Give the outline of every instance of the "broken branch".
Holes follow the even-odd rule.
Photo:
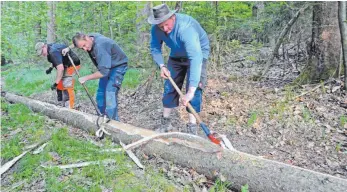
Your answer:
[[[120,141],[120,144],[126,152],[130,158],[134,161],[136,165],[142,169],[144,169],[144,167],[139,160],[132,151],[131,151],[127,149],[125,149],[126,145]]]

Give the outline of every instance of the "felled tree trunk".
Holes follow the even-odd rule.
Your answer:
[[[208,177],[212,178],[218,175],[224,176],[228,181],[232,182],[233,187],[240,189],[241,185],[249,184],[249,191],[264,191],[268,192],[293,191],[317,192],[338,191],[345,191],[347,188],[347,180],[332,176],[270,160],[265,159],[251,155],[242,152],[226,150],[221,151],[220,147],[200,137],[194,136],[190,136],[184,139],[180,138],[164,138],[152,140],[137,150],[148,155],[152,155],[159,156],[164,159],[183,166],[192,168]],[[79,111],[62,108],[46,103],[8,93],[4,97],[10,102],[21,103],[25,104],[35,112],[39,112],[52,118],[60,120],[72,126],[78,127],[85,130],[93,133],[97,128],[95,124],[97,117],[93,115],[87,114]],[[111,135],[112,140],[116,142],[121,141],[126,144],[134,142],[144,137],[154,136],[155,132],[115,121],[111,121],[105,127]],[[218,155],[216,151],[220,151]]]

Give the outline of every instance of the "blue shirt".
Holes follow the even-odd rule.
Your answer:
[[[51,63],[52,63],[53,67],[55,67],[60,64],[63,64],[63,60],[62,49],[66,48],[67,46],[63,44],[53,43],[47,45],[47,52],[48,52],[47,56],[47,60]]]
[[[63,64],[64,68],[70,67],[71,65],[71,63],[67,55],[63,56],[62,54],[62,50],[67,47],[65,44],[53,43],[51,44],[47,44],[47,50],[48,54],[47,55],[47,59],[51,64],[52,62],[52,66],[56,68],[58,65]],[[76,54],[70,50],[69,53],[73,61],[76,66],[80,65],[80,61]]]
[[[92,50],[88,52],[93,62],[97,67],[100,72],[103,76],[108,76],[111,68],[113,68],[117,66],[119,66],[128,62],[128,58],[127,57],[121,48],[117,45],[115,41],[102,35],[98,33],[91,33],[93,34],[89,34],[89,36],[94,38],[93,47],[92,45]]]
[[[190,16],[183,14],[176,13],[176,19],[173,30],[167,35],[156,25],[153,25],[151,31],[151,53],[155,62],[159,65],[160,64],[164,64],[164,61],[161,49],[163,41],[171,50],[170,57],[181,58],[188,58],[190,61],[190,74],[189,87],[197,87],[200,80],[201,70],[203,58],[208,59],[210,49],[209,44],[209,40],[206,32],[195,19]]]

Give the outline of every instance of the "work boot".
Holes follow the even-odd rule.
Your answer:
[[[162,117],[161,120],[161,125],[160,123],[159,128],[156,129],[156,131],[161,133],[168,132],[172,131],[173,130],[173,126],[171,124],[171,120],[170,118]]]
[[[197,125],[198,124],[188,123],[187,124],[187,133],[195,135],[197,135],[197,127],[198,129]]]

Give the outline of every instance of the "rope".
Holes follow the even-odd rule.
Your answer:
[[[106,115],[102,116],[98,116],[96,123],[97,123],[97,127],[100,128],[96,131],[95,135],[99,138],[103,138],[104,134],[111,135],[110,133],[105,130],[105,124],[109,122],[110,121],[107,117]],[[102,118],[102,122],[100,124],[99,122],[100,118]]]

